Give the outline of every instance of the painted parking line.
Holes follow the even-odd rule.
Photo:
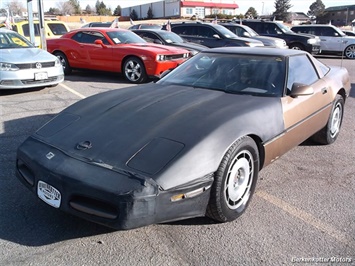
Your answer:
[[[256,191],[256,195],[295,217],[316,228],[321,231],[324,232],[338,241],[346,245],[355,249],[355,242],[345,234],[332,226],[320,220],[308,213],[280,199],[272,195],[271,195],[264,191]]]
[[[72,89],[66,85],[62,83],[58,84],[63,87],[65,89],[74,94],[83,99],[87,97],[83,95],[73,89]]]

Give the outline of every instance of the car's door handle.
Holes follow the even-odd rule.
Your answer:
[[[328,88],[322,88],[321,90],[322,94],[326,94],[328,92],[327,89]]]

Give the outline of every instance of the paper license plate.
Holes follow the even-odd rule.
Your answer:
[[[39,73],[35,73],[35,80],[43,80],[48,79],[48,75],[47,72],[41,72]]]
[[[53,207],[58,208],[60,207],[61,201],[61,194],[57,189],[50,185],[42,181],[39,181],[38,183],[37,190],[37,194],[39,198],[45,202]]]

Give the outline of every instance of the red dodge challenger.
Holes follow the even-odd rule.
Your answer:
[[[136,83],[146,82],[148,78],[157,78],[165,71],[174,68],[185,61],[189,58],[189,52],[184,49],[148,43],[144,40],[134,33],[128,30],[113,28],[81,28],[67,33],[60,38],[47,40],[47,50],[59,58],[63,66],[65,74],[70,74],[73,69],[85,69],[114,72],[122,73],[129,82]]]

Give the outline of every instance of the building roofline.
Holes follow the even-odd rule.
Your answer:
[[[219,8],[223,8],[236,9],[240,7],[236,4],[221,3],[209,2],[190,1],[181,1],[181,7],[197,7],[195,6],[202,7]]]

